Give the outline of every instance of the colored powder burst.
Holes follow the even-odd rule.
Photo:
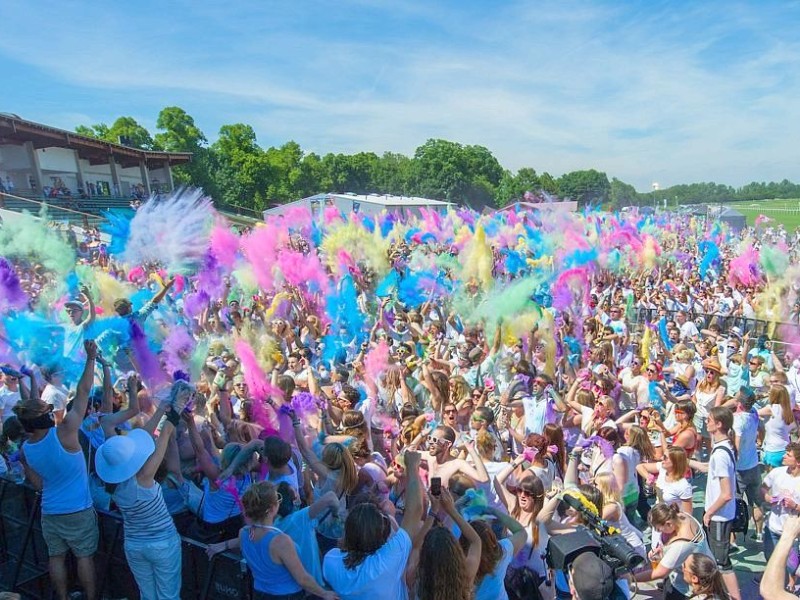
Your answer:
[[[389,267],[387,256],[388,242],[382,238],[377,233],[371,234],[354,223],[350,222],[332,227],[324,238],[320,247],[325,257],[327,265],[334,273],[339,267],[340,250],[344,250],[355,262],[365,261],[377,274],[382,275],[388,271]]]
[[[127,245],[130,235],[132,214],[130,210],[118,209],[112,209],[104,212],[106,219],[101,226],[101,231],[111,237],[111,242],[107,249],[108,253],[112,255],[119,255],[123,254]]]
[[[172,273],[192,273],[201,265],[208,246],[209,236],[215,213],[210,198],[203,196],[201,190],[180,190],[166,199],[151,198],[140,207],[131,221],[131,232],[124,251],[120,256],[122,260],[132,265],[156,263],[163,265]]]
[[[376,289],[376,296],[382,298],[391,296],[398,287],[399,279],[399,275],[396,271],[392,270],[381,280]]]
[[[588,302],[590,286],[590,272],[589,267],[580,267],[567,270],[559,274],[552,287],[552,292],[553,301],[552,306],[558,310],[566,310],[572,307],[576,300],[576,296],[584,302]]]
[[[277,260],[279,249],[288,244],[288,232],[274,223],[259,224],[249,235],[242,238],[241,243],[245,258],[250,263],[255,280],[262,290],[267,291],[274,289],[275,280],[273,271]]]
[[[766,245],[762,246],[760,253],[760,265],[766,275],[771,278],[776,278],[785,274],[789,266],[789,251],[785,244],[780,244],[776,246]]]
[[[25,211],[14,220],[6,220],[0,228],[0,255],[7,257],[17,257],[39,263],[46,269],[63,278],[72,270],[75,263],[75,253],[72,247],[58,235],[54,235],[52,231],[48,226],[48,216],[44,205],[38,219]]]
[[[238,339],[234,346],[235,351],[241,363],[243,374],[250,392],[255,399],[262,402],[272,398],[282,398],[282,392],[273,386],[258,363],[255,352],[248,342],[242,339]],[[267,428],[267,426],[272,427],[271,421],[267,420],[267,424],[257,421],[259,424]],[[253,404],[261,404],[257,402]]]
[[[364,358],[364,365],[366,374],[374,381],[379,381],[380,377],[390,364],[390,350],[388,345],[383,339],[379,344],[371,349]]]
[[[165,366],[169,372],[186,369],[195,347],[196,341],[184,327],[175,327],[170,329],[162,346],[162,353]]]
[[[5,312],[12,309],[23,309],[28,303],[28,297],[22,289],[18,275],[10,263],[4,258],[0,257],[0,312]]]
[[[466,279],[474,278],[480,283],[482,288],[487,291],[491,288],[494,282],[492,272],[494,261],[491,248],[486,238],[486,234],[484,229],[480,224],[476,226],[474,235],[471,240],[467,245],[462,261],[463,271],[463,277]]]
[[[502,319],[508,322],[522,314],[535,312],[540,314],[537,304],[531,298],[541,282],[541,277],[529,277],[514,282],[489,294],[467,318],[467,322],[476,322],[485,321],[487,325],[487,334],[490,335],[497,323]]]
[[[731,260],[729,264],[728,275],[728,281],[733,287],[740,284],[747,286],[756,284],[761,280],[759,269],[759,253],[749,244],[739,255]]]
[[[210,251],[215,257],[219,264],[231,269],[236,263],[240,240],[239,236],[228,227],[221,223],[217,223],[210,232]]]
[[[202,371],[205,366],[206,361],[209,354],[209,339],[203,338],[196,345],[189,360],[191,379],[196,381],[200,376]]]
[[[278,266],[285,281],[295,286],[305,288],[311,293],[326,293],[329,286],[329,280],[325,269],[316,253],[306,255],[293,250],[282,250],[278,256]]]
[[[328,294],[326,305],[326,316],[336,327],[345,329],[352,340],[361,336],[364,324],[364,317],[359,308],[356,289],[352,277],[348,275],[342,278],[335,290]]]
[[[139,323],[132,320],[130,323],[131,345],[136,363],[137,369],[145,382],[152,388],[158,387],[168,382],[169,378],[162,369],[158,359],[151,349],[144,331]]]
[[[718,246],[713,242],[709,240],[703,240],[698,244],[698,248],[703,257],[699,269],[700,275],[704,278],[715,263],[719,258],[720,254]]]

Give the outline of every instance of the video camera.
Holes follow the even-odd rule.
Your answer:
[[[555,535],[549,539],[546,551],[547,566],[555,570],[567,570],[572,561],[580,554],[587,551],[594,553],[613,569],[615,576],[631,571],[644,563],[646,559],[638,554],[617,530],[611,527],[603,520],[586,507],[577,496],[565,492],[561,500],[581,515],[586,526],[579,526],[574,533]]]

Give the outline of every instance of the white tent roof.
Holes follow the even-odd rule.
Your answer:
[[[451,203],[439,200],[417,197],[411,197],[390,195],[370,194],[366,195],[362,194],[346,193],[329,193],[327,194],[319,194],[306,199],[313,200],[313,199],[324,200],[330,198],[337,198],[346,200],[376,204],[384,206],[446,206]]]

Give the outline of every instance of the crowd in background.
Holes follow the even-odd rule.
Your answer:
[[[666,598],[742,599],[731,561],[746,524],[775,575],[761,581],[764,598],[795,591],[800,463],[795,404],[800,385],[794,267],[799,237],[767,222],[739,233],[689,219],[596,213],[548,216],[528,212],[482,217],[473,213],[371,218],[328,211],[317,222],[307,213],[275,219],[241,236],[219,222],[210,225],[191,267],[152,260],[135,262],[136,219],[120,245],[118,226],[102,252],[72,255],[73,267],[62,268],[40,247],[21,251],[0,236],[4,255],[1,469],[8,478],[41,489],[41,525],[50,556],[50,577],[60,599],[68,595],[67,553],[73,553],[85,597],[95,599],[96,508],[122,515],[127,562],[144,599],[180,597],[182,534],[208,545],[208,553],[240,552],[251,571],[257,598],[436,599],[573,598],[583,600],[633,597],[640,582],[658,582]],[[549,541],[594,525],[593,516],[618,533],[640,559],[634,569],[615,569],[591,552],[581,553],[567,569],[553,569],[546,558]],[[197,231],[185,239],[176,223],[176,243],[197,245]],[[62,247],[81,248],[77,237]]]

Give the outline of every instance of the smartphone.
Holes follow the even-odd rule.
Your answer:
[[[431,495],[436,496],[441,496],[441,477],[433,477],[430,481],[430,491]]]

